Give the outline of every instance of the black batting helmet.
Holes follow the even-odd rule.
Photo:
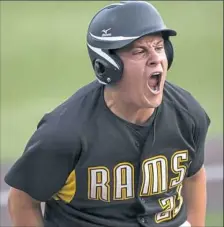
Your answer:
[[[112,50],[121,48],[146,35],[161,32],[163,36],[165,44],[165,49],[168,61],[168,70],[173,62],[173,46],[169,39],[169,36],[176,36],[176,31],[167,28],[161,16],[155,7],[149,3],[144,1],[126,1],[118,3],[110,4],[99,11],[90,22],[87,34],[87,46],[89,55],[98,81],[103,84],[108,84],[115,83],[120,80],[123,72],[123,64],[120,58]]]

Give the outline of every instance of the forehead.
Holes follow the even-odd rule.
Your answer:
[[[137,47],[150,45],[159,43],[163,41],[163,39],[162,34],[158,33],[160,34],[148,35],[144,36],[136,40],[130,44],[122,48],[116,50],[117,53],[123,53],[131,51],[132,49]]]

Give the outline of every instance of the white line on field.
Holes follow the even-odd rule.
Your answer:
[[[8,192],[9,194],[8,190],[3,190],[5,191],[1,191],[0,196],[0,206],[3,207],[7,205],[8,197]]]
[[[206,175],[208,183],[209,182],[213,182],[223,180],[223,165],[219,165],[221,164],[217,165],[213,165],[205,166],[206,170]]]
[[[211,166],[206,166],[206,170],[207,180],[209,182],[214,182],[223,180],[223,165],[209,165]],[[4,190],[0,192],[0,205],[1,207],[5,207],[7,204],[8,199],[8,195],[9,191],[8,190]]]

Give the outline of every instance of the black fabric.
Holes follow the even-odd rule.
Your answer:
[[[188,173],[188,177],[192,176],[199,171],[204,164],[205,153],[205,143],[206,137],[210,123],[210,119],[205,112],[201,112],[195,119],[195,126],[193,134],[194,135],[195,147],[195,153],[189,168]]]
[[[74,135],[74,143],[69,143],[68,139],[71,135],[67,133],[63,126],[57,129],[55,127],[51,128],[50,124],[43,119],[36,131],[29,141],[22,156],[19,159],[12,167],[5,177],[5,180],[10,186],[15,187],[26,192],[38,201],[46,201],[64,185],[67,177],[74,167],[77,157],[80,152],[80,141],[78,140],[78,136]]]
[[[157,111],[159,109],[155,109],[152,115],[144,124],[145,125],[139,125],[126,122],[126,125],[132,130],[133,134],[136,138],[136,143],[141,149],[143,147],[147,138],[148,137],[151,130],[153,131],[154,124],[153,126],[153,124],[156,117]]]
[[[5,177],[5,181],[11,186],[26,192],[38,201],[45,201],[51,198],[55,193],[61,189],[70,173],[74,168],[81,152],[81,137],[83,125],[80,125],[79,118],[80,113],[87,120],[89,117],[84,116],[83,112],[83,108],[86,109],[85,104],[85,96],[87,93],[90,97],[93,89],[100,87],[98,83],[95,82],[85,87],[78,92],[73,96],[56,108],[52,112],[45,115],[38,124],[37,129],[29,140],[22,155],[14,164]],[[80,106],[76,112],[76,105]],[[89,109],[88,114],[92,114]],[[89,104],[90,109],[93,107]]]
[[[204,158],[205,152],[204,150],[206,137],[211,121],[205,110],[202,107],[193,97],[190,93],[176,85],[166,82],[166,88],[164,92],[164,99],[171,105],[175,108],[176,114],[180,122],[177,125],[177,129],[180,131],[184,131],[185,133],[186,140],[190,142],[194,152],[190,152],[190,161],[189,163],[190,167],[188,170],[188,176],[192,176],[198,171],[200,170],[204,163]]]

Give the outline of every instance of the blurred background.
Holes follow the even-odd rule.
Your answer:
[[[12,163],[20,156],[29,138],[36,128],[38,122],[45,113],[50,111],[74,93],[78,88],[95,79],[87,53],[86,42],[86,35],[88,24],[96,12],[102,7],[114,1],[6,1],[1,1],[1,97],[1,111],[0,120],[1,138],[0,142],[1,156],[1,226],[10,225],[6,209],[8,187],[3,183],[3,176]],[[223,1],[151,1],[160,11],[167,26],[177,30],[178,36],[171,38],[175,49],[175,57],[173,65],[168,75],[168,80],[190,91],[206,110],[211,119],[211,124],[206,145],[206,166],[208,177],[208,205],[207,226],[223,226]]]

